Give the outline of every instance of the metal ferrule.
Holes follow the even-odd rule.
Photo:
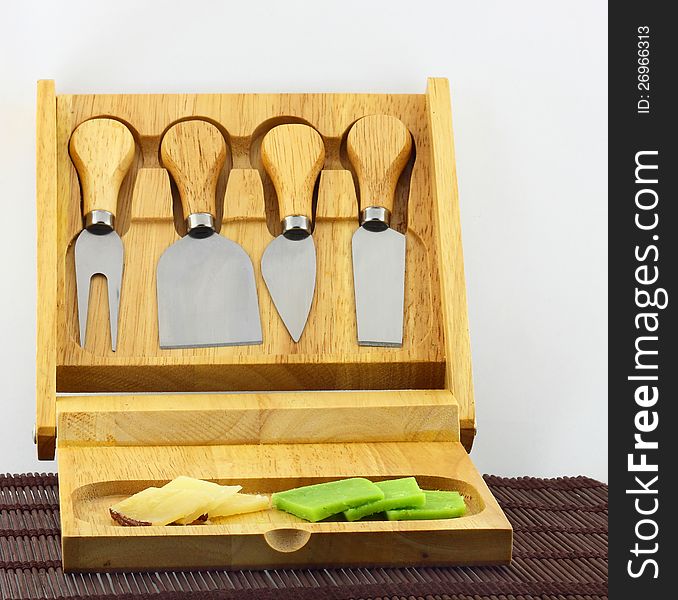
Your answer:
[[[209,213],[191,213],[186,220],[187,233],[193,237],[207,237],[215,232],[215,221],[213,216]]]
[[[375,230],[377,231],[385,229],[390,226],[391,214],[389,210],[380,206],[369,206],[362,210],[360,216],[360,225],[369,230]]]
[[[85,215],[85,228],[93,233],[107,233],[114,229],[115,217],[110,211],[94,209]]]
[[[301,215],[291,215],[282,219],[282,233],[287,239],[297,240],[304,239],[310,235],[312,231],[312,226],[311,221],[308,217]]]

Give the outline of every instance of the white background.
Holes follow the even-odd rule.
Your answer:
[[[34,412],[36,271],[34,141],[35,83],[38,78],[55,78],[58,93],[331,91],[423,93],[427,76],[447,76],[451,85],[477,403],[478,433],[472,455],[481,472],[509,475],[555,476],[584,474],[607,481],[607,182],[607,9],[605,1],[434,2],[345,0],[341,3],[319,2],[102,1],[14,2],[3,5],[0,55],[0,279],[0,472],[55,471],[56,463],[38,463],[31,440]]]

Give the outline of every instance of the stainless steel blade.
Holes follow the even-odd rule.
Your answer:
[[[116,352],[117,344],[119,304],[123,267],[123,246],[119,235],[114,231],[100,235],[94,234],[87,230],[83,230],[79,235],[75,244],[75,258],[78,313],[80,336],[80,345],[84,347],[85,343],[91,278],[99,273],[107,279],[110,330],[112,346],[112,350]]]
[[[360,226],[352,238],[353,269],[358,335],[358,344],[368,346],[378,346],[397,347],[402,345],[403,333],[403,323],[406,237],[389,228],[379,232],[370,231]]]
[[[307,321],[313,299],[316,279],[316,249],[311,235],[302,240],[289,240],[284,235],[280,235],[269,243],[263,254],[261,264],[263,277],[278,312],[295,343],[299,341]]]
[[[262,342],[262,334],[254,272],[250,258],[239,245],[216,233],[201,239],[186,236],[169,247],[160,258],[157,269],[157,288],[160,348],[204,347],[257,344]]]

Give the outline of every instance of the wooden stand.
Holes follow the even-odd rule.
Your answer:
[[[67,569],[174,568],[214,566],[457,564],[508,562],[511,550],[511,527],[467,456],[476,431],[448,85],[446,80],[430,79],[426,95],[295,94],[251,95],[55,95],[53,81],[38,84],[38,330],[36,434],[39,458],[51,458],[58,443],[64,564]],[[184,232],[175,190],[158,156],[161,137],[172,124],[187,118],[207,119],[221,130],[230,149],[217,191],[221,232],[244,247],[254,263],[264,341],[259,346],[161,350],[158,344],[155,271],[159,255]],[[112,523],[105,509],[118,498],[152,484],[161,484],[180,474],[242,484],[246,491],[266,493],[300,484],[361,475],[376,479],[415,474],[422,486],[460,490],[469,501],[469,515],[456,520],[424,522],[307,523],[274,510],[206,526],[123,528]],[[346,134],[356,119],[369,114],[389,114],[398,117],[412,133],[415,151],[398,183],[393,226],[408,235],[404,335],[402,349],[357,346],[351,259],[351,237],[358,225],[356,187],[346,151]],[[271,128],[283,122],[313,125],[323,138],[326,156],[314,202],[318,278],[309,320],[300,342],[294,344],[277,313],[261,277],[260,262],[264,248],[280,229],[275,191],[262,166],[260,141]],[[105,116],[123,121],[135,136],[136,156],[119,194],[117,229],[126,248],[117,352],[111,351],[105,284],[93,279],[85,349],[78,342],[73,241],[82,228],[81,191],[67,148],[71,134],[84,120]]]

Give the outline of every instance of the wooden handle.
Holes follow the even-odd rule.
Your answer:
[[[311,219],[312,215],[312,199],[315,182],[324,163],[325,155],[324,145],[320,134],[312,127],[300,124],[279,125],[271,130],[264,137],[261,147],[262,162],[274,185],[278,198],[280,217],[282,218],[293,215],[301,215]]]
[[[402,122],[395,117],[384,115],[373,115],[360,118],[349,131],[347,142],[348,155],[358,179],[361,209],[371,206],[381,206],[392,212],[393,208],[396,184],[410,156],[412,144],[411,135]]]
[[[130,167],[134,157],[135,147],[134,139],[128,128],[118,121],[111,119],[97,118],[86,121],[77,127],[71,137],[69,148],[71,157],[79,176],[83,200],[83,211],[85,216],[93,210],[104,210],[116,215],[118,196],[121,184]]]
[[[223,136],[217,127],[205,121],[197,120],[178,122],[165,133],[161,145],[161,155],[163,163],[173,177],[180,195],[184,219],[195,213],[209,213],[215,217],[216,211],[216,190],[218,179],[226,158],[227,147]]]

